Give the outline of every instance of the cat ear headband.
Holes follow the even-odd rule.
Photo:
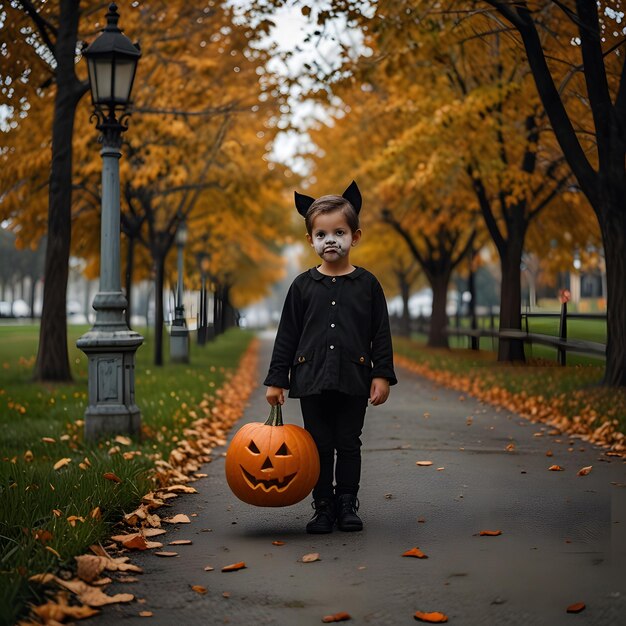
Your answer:
[[[355,181],[353,180],[346,190],[343,192],[342,197],[348,201],[353,207],[358,216],[362,203],[362,196]],[[298,212],[305,218],[308,210],[315,200],[315,198],[302,194],[301,194],[296,191],[294,193],[295,205]]]

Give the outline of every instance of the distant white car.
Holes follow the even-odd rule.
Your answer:
[[[12,302],[12,315],[17,318],[25,318],[30,316],[30,308],[26,301],[19,299]]]
[[[11,303],[4,301],[0,301],[0,317],[12,317]]]

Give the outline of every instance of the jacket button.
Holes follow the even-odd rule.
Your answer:
[[[331,323],[330,326],[331,328],[335,328],[335,324],[333,323]]]
[[[298,362],[302,363],[303,362],[306,360],[304,356],[300,356],[298,359]]]
[[[363,363],[365,360],[365,359],[362,355],[359,359],[359,362]]]
[[[330,349],[333,350],[334,349],[334,345],[330,345]]]
[[[332,279],[332,282],[336,282],[336,278],[334,276]]]
[[[331,305],[335,306],[334,305],[337,303],[335,301],[331,301]]]

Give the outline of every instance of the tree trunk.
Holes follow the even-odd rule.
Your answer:
[[[67,339],[66,296],[68,277],[71,233],[72,165],[72,139],[76,106],[84,92],[76,78],[74,67],[79,15],[79,0],[61,0],[55,55],[57,64],[55,73],[57,86],[54,107],[52,134],[52,157],[49,190],[48,228],[45,262],[45,278],[37,360],[35,365],[34,378],[41,381],[67,381],[72,380],[69,361]]]
[[[444,332],[448,322],[446,309],[448,288],[450,276],[449,271],[444,274],[435,276],[428,276],[433,292],[433,297],[430,327],[427,344],[430,347],[440,347],[449,348],[448,337]]]
[[[506,246],[501,257],[501,263],[502,281],[500,293],[500,318],[499,329],[510,329],[521,330],[521,279],[520,270],[524,233],[517,230],[512,229]],[[499,339],[498,362],[517,362],[525,360],[524,347],[523,341],[516,339]]]
[[[404,337],[410,337],[410,317],[409,308],[410,286],[403,274],[399,278],[399,283],[402,301],[402,312],[400,324],[400,335]]]
[[[35,276],[31,274],[30,279],[29,301],[30,313],[30,317],[31,321],[35,321],[35,298],[37,282],[38,282]]]
[[[611,386],[626,386],[626,291],[624,279],[626,275],[626,213],[623,206],[623,202],[614,201],[609,209],[598,215],[602,233],[606,264],[607,296],[607,339],[606,364],[603,384]]]
[[[155,326],[154,341],[155,345],[154,358],[154,363],[157,367],[163,365],[163,328],[164,320],[163,301],[165,273],[165,257],[161,256],[153,255],[155,266]]]
[[[131,329],[132,297],[133,272],[134,268],[134,258],[135,238],[133,237],[127,236],[127,250],[125,274],[125,287],[127,303],[127,307],[125,313],[126,323],[129,329]]]

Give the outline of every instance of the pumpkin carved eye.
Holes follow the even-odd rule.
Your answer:
[[[280,447],[275,454],[275,456],[291,456],[291,453],[287,447],[285,443],[283,443]]]
[[[251,440],[248,446],[248,450],[254,454],[260,454],[260,451],[256,445],[253,440]]]

